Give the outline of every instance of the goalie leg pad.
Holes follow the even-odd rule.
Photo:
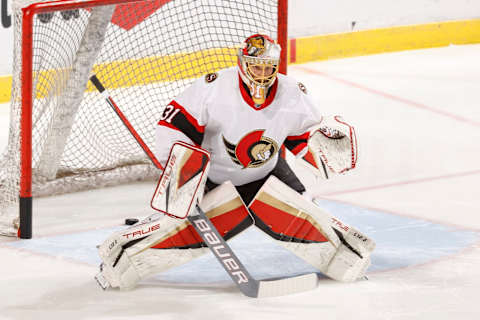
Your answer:
[[[370,262],[370,254],[375,246],[373,241],[355,229],[348,226],[284,184],[274,177],[270,177],[254,198],[249,208],[255,219],[255,225],[275,239],[280,244],[333,279],[341,281],[353,281],[363,276]]]
[[[133,243],[137,242],[142,239],[157,232],[161,231],[160,227],[164,216],[157,213],[148,217],[140,223],[126,229],[114,233],[105,240],[102,244],[98,246],[98,252],[102,262],[100,266],[100,273],[95,277],[101,287],[105,289],[109,286],[116,287],[129,287],[131,283],[135,283],[139,280],[132,270],[130,261],[125,254],[125,249]]]
[[[99,248],[99,254],[102,259],[101,272],[97,279],[104,279],[111,287],[132,288],[142,279],[153,274],[162,272],[185,263],[209,251],[206,246],[189,221],[170,218],[162,216],[162,218],[140,224],[122,231],[117,232],[107,239]],[[227,240],[233,237],[250,226],[253,222],[246,207],[232,184],[228,182],[221,185],[205,195],[200,205],[222,236]],[[159,213],[152,216],[160,216]]]

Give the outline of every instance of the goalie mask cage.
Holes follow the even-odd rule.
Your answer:
[[[32,238],[32,197],[59,194],[148,179],[156,179],[160,174],[128,131],[88,80],[93,73],[97,75],[149,148],[154,150],[155,127],[166,104],[200,76],[237,64],[236,51],[247,36],[260,32],[268,34],[279,42],[282,48],[281,72],[286,73],[287,23],[287,0],[98,0],[41,2],[24,0],[14,0],[12,5],[14,18],[14,62],[8,146],[0,161],[0,234]]]

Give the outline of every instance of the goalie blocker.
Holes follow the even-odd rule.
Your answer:
[[[271,175],[247,208],[235,188],[230,182],[226,182],[206,194],[200,202],[200,210],[204,211],[224,240],[229,240],[250,226],[254,221],[256,226],[276,240],[280,244],[321,271],[330,278],[341,281],[353,281],[363,276],[370,262],[370,255],[376,245],[372,240],[357,230],[343,223],[318,207]],[[99,254],[102,260],[101,271],[96,280],[104,287],[133,288],[141,279],[185,263],[207,252],[206,244],[196,231],[190,220],[166,218],[163,214],[157,213],[131,228],[114,233],[99,247]],[[206,172],[199,173],[197,164],[202,163],[202,154],[193,161],[192,154],[183,151],[187,144],[176,144],[177,151],[172,150],[172,154],[183,154],[174,161],[193,166],[170,171],[168,180],[162,177],[152,200],[152,208],[176,217],[194,216],[194,205],[203,190]],[[180,200],[183,189],[192,191],[190,201]],[[173,189],[161,187],[168,184],[173,185]],[[173,195],[164,191],[174,190]],[[183,203],[175,203],[176,199]]]

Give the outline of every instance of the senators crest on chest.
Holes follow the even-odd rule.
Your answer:
[[[256,130],[247,134],[239,140],[236,144],[227,140],[223,135],[222,137],[226,150],[233,162],[245,168],[249,168],[260,167],[273,158],[278,151],[278,145],[276,141],[264,135],[264,130]]]

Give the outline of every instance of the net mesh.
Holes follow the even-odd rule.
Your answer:
[[[158,177],[159,173],[103,98],[88,81],[89,74],[95,73],[151,150],[154,150],[154,128],[166,104],[201,75],[234,65],[236,61],[236,49],[248,35],[261,32],[277,38],[277,0],[238,0],[234,1],[204,0],[155,0],[120,4],[114,6],[96,7],[36,14],[33,18],[33,136],[32,140],[33,196],[43,196],[89,189]],[[12,234],[15,230],[15,221],[18,215],[20,151],[21,85],[20,77],[22,36],[21,32],[22,16],[20,8],[30,2],[14,2],[15,46],[10,128],[8,146],[0,161],[0,234]]]

